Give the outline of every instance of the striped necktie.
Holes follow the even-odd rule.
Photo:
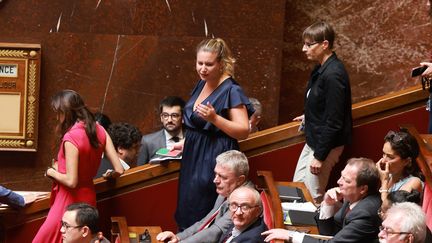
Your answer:
[[[198,232],[209,227],[214,221],[216,217],[219,213],[221,209],[222,205],[224,205],[224,203],[222,203],[219,207],[211,216],[198,230]]]

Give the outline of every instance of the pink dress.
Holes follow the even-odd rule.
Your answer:
[[[75,189],[69,188],[59,183],[54,182],[51,194],[51,206],[47,218],[32,241],[35,243],[47,242],[52,243],[62,242],[62,235],[60,231],[61,226],[60,222],[67,206],[72,203],[79,202],[85,202],[96,207],[96,196],[93,181],[93,177],[96,175],[106,143],[106,135],[105,131],[98,123],[96,127],[97,136],[101,146],[96,149],[91,146],[88,138],[85,132],[85,126],[83,122],[77,122],[64,136],[58,154],[58,171],[61,173],[66,173],[66,163],[64,149],[64,144],[66,141],[71,142],[74,146],[78,148],[79,153],[78,172],[78,183]]]

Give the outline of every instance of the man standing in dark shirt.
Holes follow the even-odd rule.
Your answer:
[[[316,203],[321,203],[332,167],[337,163],[345,145],[349,144],[351,140],[352,126],[351,103],[351,91],[348,75],[343,64],[332,50],[335,36],[333,28],[328,24],[324,22],[317,22],[306,29],[303,33],[303,38],[304,42],[303,49],[308,59],[319,63],[313,70],[307,86],[305,97],[305,110],[304,115],[295,118],[294,121],[303,121],[306,138],[306,143],[300,156],[294,176],[294,181],[303,181],[311,193]]]

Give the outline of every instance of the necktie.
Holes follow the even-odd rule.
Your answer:
[[[225,237],[221,242],[224,243],[226,242],[231,238],[232,234],[232,229]]]
[[[343,222],[343,226],[347,225],[346,224],[346,220],[347,216],[351,211],[351,209],[349,205],[348,206],[345,211],[343,215],[343,220],[342,218]]]
[[[349,205],[348,206],[345,211],[344,218],[348,215],[347,214],[351,212],[351,209]]]
[[[211,216],[198,230],[198,232],[204,229],[209,227],[212,222],[213,224],[213,220],[214,221],[216,217],[219,213],[223,204],[221,204],[221,205]]]
[[[179,142],[180,138],[176,136],[175,136],[170,139],[176,143]]]
[[[218,209],[218,211],[217,209],[213,215],[212,213],[212,216],[199,228],[198,232],[206,228],[214,221],[216,217],[219,212],[220,209]]]

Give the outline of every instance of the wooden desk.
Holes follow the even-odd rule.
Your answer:
[[[130,226],[128,227],[130,243],[138,243],[139,241],[139,235],[143,234],[147,228],[148,232],[149,231],[151,238],[151,242],[159,242],[156,240],[156,236],[162,231],[161,227],[157,226]]]
[[[304,184],[305,183],[299,182],[291,182],[281,181],[277,181],[275,182],[277,186],[279,185],[293,187],[297,187],[301,189],[305,198],[306,201],[313,202],[312,196]],[[295,231],[304,232],[310,234],[319,234],[317,226],[305,225],[285,225],[286,229]]]

